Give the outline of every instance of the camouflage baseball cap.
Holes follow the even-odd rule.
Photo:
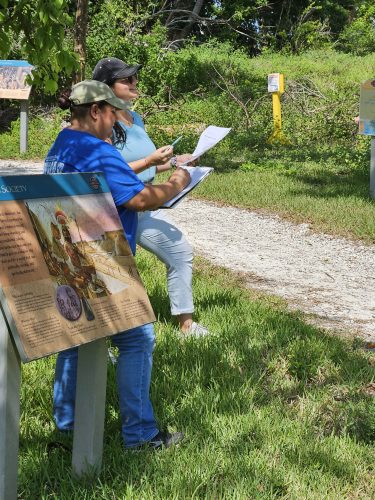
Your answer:
[[[127,109],[127,104],[121,99],[117,98],[109,86],[102,82],[94,80],[85,80],[78,83],[73,86],[69,99],[75,105],[89,104],[97,102],[104,101],[118,109]]]

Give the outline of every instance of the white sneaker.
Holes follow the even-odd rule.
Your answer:
[[[210,333],[208,329],[199,323],[193,322],[190,328],[185,332],[181,332],[181,338],[185,337],[203,337],[209,335]]]

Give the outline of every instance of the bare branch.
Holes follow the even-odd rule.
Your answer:
[[[212,63],[212,67],[220,79],[225,88],[218,83],[215,79],[214,82],[222,91],[226,91],[227,93],[232,99],[242,110],[245,116],[246,126],[248,130],[251,126],[251,120],[249,111],[247,107],[252,98],[250,98],[244,102],[239,96],[235,94],[233,90],[231,90],[229,83]]]

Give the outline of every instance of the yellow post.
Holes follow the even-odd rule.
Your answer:
[[[270,143],[278,142],[284,144],[291,144],[289,140],[285,138],[285,137],[282,131],[281,104],[280,96],[284,93],[284,75],[279,73],[273,73],[268,75],[268,92],[272,93],[273,112],[274,126],[274,130],[268,141]]]
[[[281,106],[280,93],[278,92],[273,92],[272,95],[273,110],[274,128],[274,133],[278,134],[281,130],[282,126],[281,113]]]

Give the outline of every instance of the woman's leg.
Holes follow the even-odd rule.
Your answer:
[[[78,348],[74,348],[62,352],[58,354],[55,371],[54,390],[54,404],[53,411],[54,419],[59,430],[64,431],[73,429],[74,421],[75,402],[76,392],[77,369],[78,353]]]
[[[154,347],[155,337],[152,323],[112,336],[112,341],[119,349],[117,376],[123,439],[126,447],[132,447],[148,441],[154,437],[159,431],[154,417],[153,410],[149,395],[152,366],[152,354]],[[75,348],[59,353],[56,364],[54,390],[54,419],[59,430],[72,430],[74,426],[74,418],[77,374],[78,348]]]
[[[117,375],[123,438],[127,448],[137,446],[150,440],[157,435],[159,431],[155,419],[149,393],[150,389],[152,366],[152,356],[155,340],[153,325],[147,324],[116,335],[111,338],[114,345],[118,347],[119,351],[117,370]]]
[[[143,248],[153,253],[166,265],[167,271],[167,285],[171,308],[171,314],[177,316],[182,330],[187,330],[191,325],[194,308],[192,293],[192,269],[193,255],[192,248],[180,230],[175,226],[164,216],[161,210],[157,212],[145,212],[139,216],[139,220],[137,234],[137,243]]]

